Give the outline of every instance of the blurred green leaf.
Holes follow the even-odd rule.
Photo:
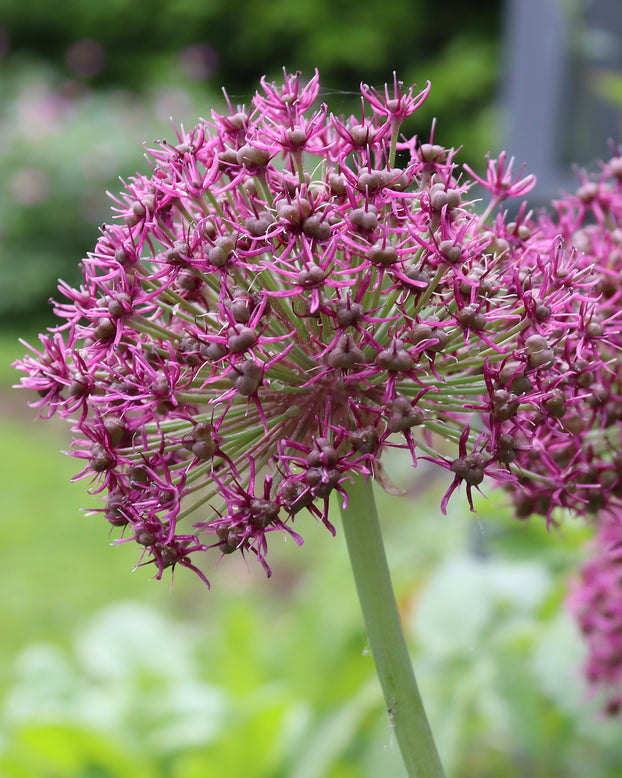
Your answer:
[[[324,716],[304,746],[296,756],[288,774],[293,778],[322,778],[330,773],[330,768],[351,744],[360,728],[362,722],[371,710],[378,707],[380,699],[380,686],[374,678],[344,705],[332,713]]]
[[[153,778],[157,774],[147,755],[132,754],[123,750],[106,738],[76,725],[62,724],[32,724],[18,729],[13,735],[10,747],[0,754],[0,773],[8,778]]]

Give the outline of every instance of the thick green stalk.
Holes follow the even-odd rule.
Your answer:
[[[421,699],[401,626],[377,515],[371,484],[359,475],[348,492],[348,505],[342,512],[343,527],[369,643],[383,691],[390,723],[400,749],[409,778],[444,778],[444,774]]]

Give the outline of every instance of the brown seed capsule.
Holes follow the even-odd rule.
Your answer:
[[[534,352],[529,355],[529,362],[530,366],[535,368],[542,367],[549,367],[555,362],[555,352],[551,349],[541,349],[543,350]]]
[[[112,495],[107,502],[105,512],[105,517],[110,524],[115,527],[124,527],[129,523],[124,511],[123,498],[119,495]]]
[[[270,227],[274,220],[271,214],[265,211],[261,211],[257,217],[250,217],[245,220],[245,226],[249,233],[254,237],[260,237],[266,234],[267,231]]]
[[[363,317],[365,312],[364,308],[361,304],[352,302],[348,299],[346,300],[340,300],[335,304],[336,316],[336,322],[339,327],[344,328],[354,325]]]
[[[314,215],[316,216],[310,216],[304,220],[302,227],[303,233],[309,237],[314,238],[319,241],[324,241],[329,239],[331,235],[331,227],[328,221],[322,220],[320,216]]]
[[[357,189],[363,193],[372,193],[382,188],[385,179],[381,171],[364,171],[359,174],[357,185]]]
[[[449,201],[448,193],[442,189],[438,189],[430,193],[430,204],[432,208],[436,211],[441,211],[443,207],[447,205]]]
[[[446,150],[441,146],[437,144],[424,143],[420,147],[419,152],[421,159],[425,162],[443,163],[445,159]]]
[[[397,252],[391,244],[385,243],[378,241],[368,250],[368,259],[375,265],[383,267],[388,267],[396,263],[399,259]]]
[[[449,340],[449,335],[444,331],[435,327],[433,330],[431,337],[432,342],[425,348],[426,352],[437,353],[441,352],[446,346]]]
[[[350,334],[345,334],[339,338],[337,345],[328,353],[326,359],[330,367],[343,370],[356,368],[354,367],[365,362],[365,356],[362,350],[358,347]]]
[[[125,315],[131,308],[131,301],[129,295],[122,293],[118,293],[115,297],[108,302],[108,311],[111,317],[115,318],[119,318]]]
[[[348,436],[348,440],[352,446],[352,448],[362,454],[373,454],[376,450],[378,443],[378,434],[375,428],[371,427],[368,427],[350,432]]]
[[[307,507],[313,502],[313,495],[306,485],[300,481],[288,481],[283,484],[280,492],[281,502],[289,513],[294,514]]]
[[[288,140],[293,146],[298,147],[304,146],[307,140],[307,134],[305,130],[301,127],[294,127],[293,129],[289,129],[286,134]]]
[[[495,453],[497,461],[502,464],[509,464],[517,457],[519,448],[518,443],[514,437],[507,433],[502,433],[497,440]]]
[[[154,542],[156,538],[155,534],[151,531],[147,529],[139,529],[136,534],[135,538],[136,542],[144,546],[151,546]]]
[[[132,485],[145,484],[149,482],[150,478],[149,474],[147,470],[143,465],[137,465],[132,467],[130,473],[130,482]]]
[[[227,355],[227,349],[224,343],[216,342],[211,342],[207,344],[201,344],[200,348],[200,352],[205,359],[212,361],[216,361]]]
[[[235,369],[240,373],[234,380],[234,385],[240,395],[249,397],[254,394],[261,384],[263,376],[263,366],[253,361],[248,361],[239,366],[237,364]]]
[[[347,188],[347,181],[344,175],[337,174],[329,174],[328,182],[331,190],[334,195],[341,196],[345,195]]]
[[[370,232],[376,228],[378,223],[377,214],[376,210],[374,206],[369,206],[367,210],[360,208],[354,209],[350,214],[350,220],[351,224],[363,232]]]
[[[113,416],[108,415],[104,417],[103,422],[104,427],[109,437],[110,445],[114,447],[118,446],[123,440],[127,434],[128,430],[126,425],[123,419]]]
[[[540,335],[536,334],[527,338],[525,342],[525,347],[527,354],[533,354],[548,348],[548,344],[546,339]]]
[[[228,148],[218,154],[219,166],[218,164],[220,170],[226,170],[232,166],[240,164],[238,161],[237,153],[234,149]]]
[[[93,444],[90,449],[91,459],[91,467],[96,472],[103,472],[113,467],[115,463],[114,457],[100,444]]]
[[[403,191],[408,187],[409,183],[407,176],[404,171],[398,168],[393,168],[386,171],[383,171],[384,183],[387,188],[397,191]]]
[[[458,262],[462,259],[462,249],[460,245],[455,243],[453,240],[444,240],[439,243],[439,251],[445,260],[451,264],[454,264]]]
[[[168,568],[175,564],[179,558],[179,553],[176,548],[166,545],[159,545],[155,547],[163,568]]]
[[[309,453],[307,460],[308,465],[312,467],[319,467],[324,466],[331,467],[337,464],[340,458],[337,451],[327,438],[318,437],[314,442],[314,447]]]
[[[239,323],[247,323],[250,319],[253,308],[253,302],[250,297],[240,296],[233,300],[229,307],[235,321]]]
[[[424,413],[419,409],[412,406],[410,401],[406,396],[398,395],[391,404],[389,411],[389,417],[387,423],[387,429],[392,433],[403,431],[422,424],[424,419]]]
[[[263,167],[267,164],[270,159],[270,151],[266,149],[255,146],[251,144],[245,144],[237,151],[237,162],[242,165],[248,168]]]
[[[407,372],[412,368],[413,362],[411,357],[405,349],[405,344],[400,340],[394,339],[390,347],[382,350],[376,355],[375,362],[378,367],[391,371],[398,372]]]
[[[243,546],[243,541],[237,531],[231,528],[226,528],[222,531],[223,537],[221,537],[222,542],[219,546],[220,551],[225,554],[230,554],[237,550]]]
[[[492,392],[492,414],[495,419],[500,422],[508,420],[514,416],[518,409],[520,403],[518,397],[514,394],[504,389],[499,389]]]
[[[221,237],[216,240],[214,246],[209,249],[208,256],[209,262],[215,267],[224,267],[229,259],[236,243],[228,236],[226,237]]]
[[[134,251],[129,253],[123,248],[118,248],[115,252],[115,260],[122,265],[133,263],[137,261],[137,257]]]
[[[314,263],[312,263],[298,273],[298,282],[301,286],[312,287],[322,282],[325,277],[325,273],[323,269]]]
[[[375,134],[374,128],[370,125],[353,125],[349,132],[351,138],[354,145],[360,146],[364,146],[372,142]]]
[[[331,493],[337,485],[339,481],[339,475],[337,471],[331,469],[322,471],[322,477],[319,483],[314,487],[313,491],[315,496],[321,499],[325,499],[329,497]]]
[[[432,326],[424,323],[419,323],[414,325],[409,334],[409,340],[414,346],[418,343],[432,338],[434,330]]]
[[[595,321],[591,321],[585,329],[586,335],[591,338],[594,338],[602,336],[604,332],[602,325]]]
[[[457,313],[457,319],[461,326],[476,331],[484,330],[486,325],[486,319],[484,314],[478,310],[478,305],[467,305]]]
[[[531,382],[524,372],[526,367],[522,362],[515,360],[509,360],[504,363],[499,372],[499,381],[503,387],[507,387],[513,392],[518,395],[527,393],[532,387]]]
[[[188,270],[184,270],[178,274],[176,281],[181,290],[187,292],[196,292],[203,284],[201,279],[194,275],[194,273]]]
[[[95,338],[99,340],[108,340],[115,337],[117,330],[117,326],[109,317],[103,317],[98,322],[93,333]]]
[[[212,458],[216,451],[216,444],[212,439],[201,438],[194,441],[191,447],[192,453],[199,459],[204,460],[208,460]]]
[[[429,273],[425,270],[412,265],[409,265],[404,270],[404,274],[409,280],[417,282],[419,290],[426,288],[429,284],[431,279]]]
[[[75,373],[72,381],[67,390],[68,397],[81,397],[87,394],[89,390],[89,378],[82,373]]]
[[[460,457],[454,460],[451,465],[451,469],[458,477],[462,479],[471,486],[478,486],[484,479],[484,458],[479,452],[475,452],[464,457]]]
[[[552,311],[551,310],[550,306],[543,303],[538,303],[534,311],[534,316],[537,321],[543,321],[550,317]]]
[[[257,343],[258,337],[254,329],[247,327],[241,327],[239,331],[231,333],[228,339],[229,348],[232,353],[242,353],[250,349]]]
[[[166,250],[165,255],[164,254],[166,261],[174,266],[186,265],[191,252],[189,244],[185,241],[177,241],[174,246]]]
[[[289,202],[281,203],[277,208],[277,215],[280,221],[285,223],[289,223],[293,225],[301,225],[305,219],[311,215],[312,209],[311,203],[306,198],[298,197]]]
[[[260,529],[264,529],[277,518],[279,511],[279,504],[269,500],[260,498],[253,498],[250,504],[250,510],[253,523]]]
[[[567,407],[565,397],[561,391],[555,391],[543,400],[543,406],[547,413],[556,418],[562,418],[565,416]]]

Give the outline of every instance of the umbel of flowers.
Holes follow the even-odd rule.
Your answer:
[[[498,205],[528,192],[535,179],[515,177],[504,154],[488,162],[484,178],[458,166],[455,150],[401,135],[401,123],[421,105],[430,90],[405,89],[397,80],[383,91],[361,86],[361,114],[345,118],[317,105],[319,76],[303,85],[298,74],[286,74],[281,85],[264,81],[248,108],[232,106],[148,150],[152,173],[131,178],[114,202],[114,217],[82,264],[84,281],[77,289],[60,283],[61,300],[53,307],[59,321],[19,363],[23,386],[37,391],[42,415],[58,414],[73,421],[72,453],[82,461],[81,477],[106,499],[100,512],[119,532],[118,542],[136,542],[141,548],[140,562],[153,564],[158,579],[166,568],[189,567],[206,580],[201,555],[253,554],[265,568],[270,533],[287,533],[297,542],[309,514],[334,532],[328,516],[329,497],[336,491],[345,502],[352,477],[371,478],[390,486],[380,462],[387,448],[404,448],[415,468],[422,458],[447,471],[442,511],[454,491],[463,490],[469,503],[486,478],[503,485],[514,499],[520,518],[537,512],[552,521],[557,507],[587,515],[620,507],[622,464],[620,453],[620,284],[622,236],[622,158],[615,155],[595,181],[584,181],[576,195],[559,202],[553,215],[533,218],[523,205],[511,219]],[[488,194],[483,204],[474,183]]]

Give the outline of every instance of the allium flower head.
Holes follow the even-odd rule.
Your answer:
[[[299,74],[285,74],[282,86],[264,80],[249,109],[233,106],[149,150],[152,172],[129,179],[92,253],[82,261],[84,284],[75,289],[61,283],[55,311],[61,321],[18,365],[26,374],[22,384],[39,392],[42,414],[73,418],[73,454],[84,461],[81,473],[106,500],[102,513],[122,533],[119,542],[136,541],[160,578],[164,569],[181,565],[198,571],[198,553],[255,555],[266,568],[267,539],[276,531],[302,543],[297,531],[308,513],[332,531],[327,507],[332,492],[345,500],[353,474],[387,482],[380,460],[389,447],[405,448],[415,467],[421,456],[447,470],[448,486],[441,507],[461,487],[469,500],[489,476],[518,495],[519,511],[546,514],[557,504],[587,511],[617,500],[619,473],[612,458],[620,418],[606,409],[619,402],[619,327],[611,306],[602,308],[602,284],[619,270],[619,241],[585,234],[582,242],[605,241],[608,259],[594,264],[594,251],[585,258],[569,246],[572,217],[563,211],[564,228],[536,222],[523,209],[513,223],[501,212],[489,223],[468,194],[473,182],[458,169],[454,150],[399,135],[401,122],[423,102],[430,86],[418,93],[397,81],[383,92],[362,86],[362,114],[346,119],[317,106],[319,75],[303,85]],[[489,187],[494,201],[526,191],[532,180],[512,181],[503,154],[479,182]],[[396,148],[408,158],[403,168],[395,165]]]

